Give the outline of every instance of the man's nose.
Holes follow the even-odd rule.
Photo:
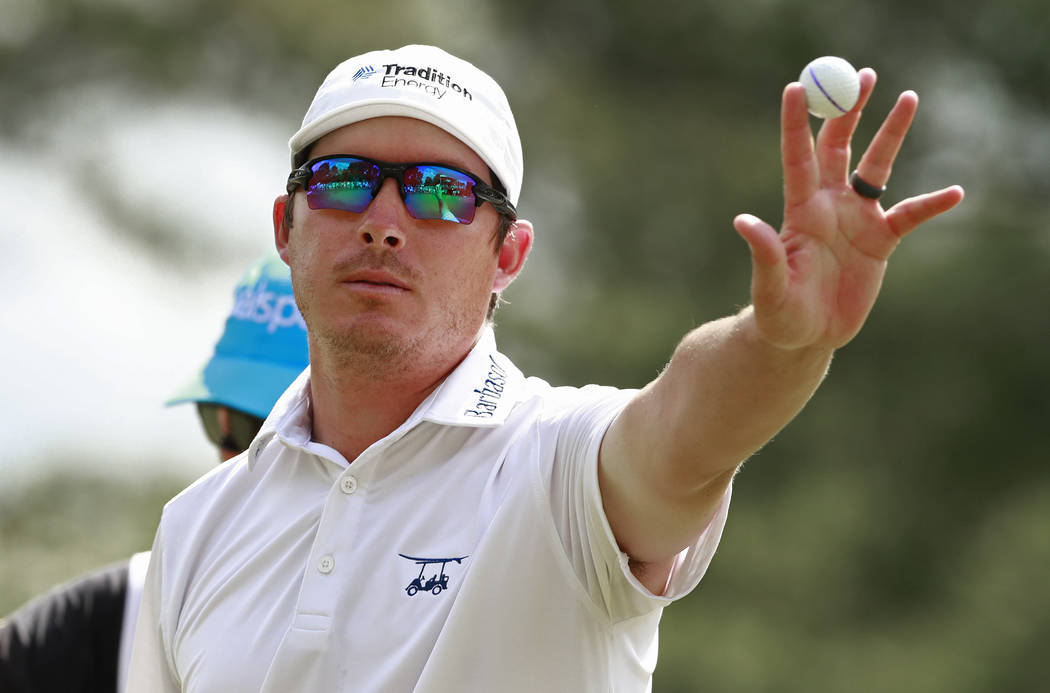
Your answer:
[[[395,180],[387,178],[366,211],[365,218],[358,231],[358,236],[364,245],[399,250],[405,246],[406,236],[403,230],[407,215],[407,211],[401,198]]]

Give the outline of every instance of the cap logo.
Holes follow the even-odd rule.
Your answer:
[[[469,101],[473,101],[473,96],[468,90],[434,67],[423,67],[402,65],[395,63],[383,65],[383,74],[381,86],[387,88],[418,89],[439,100],[443,99],[450,92],[458,94]]]
[[[360,79],[371,77],[376,72],[374,67],[370,65],[366,65],[359,69],[353,76],[352,81],[356,82]]]
[[[235,304],[230,316],[237,319],[265,325],[268,333],[272,334],[279,329],[296,327],[306,331],[306,325],[295,303],[294,297],[291,293],[269,291],[266,279],[253,286],[243,287],[236,292]]]

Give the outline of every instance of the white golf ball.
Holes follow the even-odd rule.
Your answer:
[[[800,74],[799,80],[805,87],[808,111],[814,115],[823,118],[835,118],[843,115],[853,108],[858,99],[860,87],[859,75],[850,63],[842,58],[831,56],[824,56],[811,61]]]

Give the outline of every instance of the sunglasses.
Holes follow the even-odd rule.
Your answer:
[[[212,403],[197,403],[198,413],[210,441],[219,448],[232,452],[239,453],[247,449],[263,425],[264,420],[239,410]]]
[[[286,190],[292,195],[298,187],[304,187],[310,210],[328,209],[360,213],[365,211],[387,178],[395,179],[406,209],[413,218],[424,220],[442,220],[465,224],[472,223],[477,208],[484,202],[489,202],[500,213],[516,220],[516,210],[505,194],[488,185],[471,173],[442,164],[428,163],[389,163],[351,155],[332,155],[311,160],[289,174]]]

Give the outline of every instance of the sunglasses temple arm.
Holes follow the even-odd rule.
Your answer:
[[[517,217],[515,208],[506,195],[493,188],[487,187],[475,186],[475,193],[479,206],[482,201],[486,201],[490,203],[499,211],[507,214],[516,219]]]
[[[305,187],[311,175],[310,169],[301,168],[292,171],[288,178],[286,185],[286,192],[290,194],[294,193],[298,187]]]

